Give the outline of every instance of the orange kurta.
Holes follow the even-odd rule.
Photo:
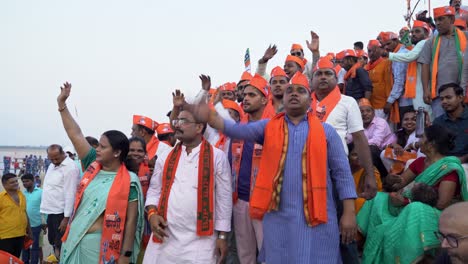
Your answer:
[[[357,171],[353,173],[353,175],[356,187],[356,191],[358,195],[364,191],[365,179],[365,172],[363,168],[362,168]],[[378,170],[374,167],[374,174],[376,179],[377,187],[377,191],[382,191],[382,184],[380,174]],[[358,197],[355,201],[355,209],[356,215],[362,207],[366,201],[364,198]]]
[[[368,70],[369,76],[373,86],[373,89],[370,101],[374,109],[383,109],[386,103],[392,89],[393,83],[392,70],[391,65],[391,61],[385,58],[383,58],[374,68]],[[368,69],[368,67],[365,68]]]

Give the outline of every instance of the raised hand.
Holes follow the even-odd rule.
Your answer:
[[[203,75],[203,74],[199,76],[200,80],[201,80],[202,88],[203,90],[208,91],[210,90],[211,86],[211,81],[210,76],[206,75]]]
[[[318,34],[317,34],[313,31],[311,31],[311,39],[310,43],[307,39],[306,42],[307,46],[311,52],[318,52],[319,50],[319,45],[320,43]]]
[[[172,93],[173,99],[173,106],[176,107],[181,107],[185,105],[183,104],[186,104],[185,98],[183,93],[179,90],[174,90],[176,91]]]
[[[263,64],[267,62],[275,56],[278,50],[276,45],[270,45],[266,50],[263,56],[260,60],[259,62]]]
[[[59,105],[59,107],[63,107],[65,105],[66,101],[70,94],[72,85],[70,83],[66,82],[63,84],[64,85],[60,87],[61,91],[58,97],[57,96],[57,101]]]

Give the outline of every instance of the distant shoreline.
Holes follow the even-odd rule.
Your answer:
[[[28,145],[24,146],[8,146],[2,145],[4,146],[0,146],[0,149],[47,149],[47,146],[26,146]]]

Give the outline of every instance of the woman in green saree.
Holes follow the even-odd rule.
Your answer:
[[[139,252],[143,228],[143,200],[142,189],[138,177],[127,169],[124,163],[129,151],[129,140],[122,132],[114,130],[106,131],[99,140],[99,146],[95,149],[90,146],[83,135],[80,128],[71,115],[66,106],[66,100],[69,96],[71,89],[71,84],[65,83],[57,99],[59,110],[65,130],[80,158],[85,172],[77,190],[73,212],[64,235],[60,263],[100,263],[105,264],[120,263],[134,263]]]
[[[392,193],[378,193],[375,198],[365,203],[357,216],[358,227],[362,235],[366,237],[363,255],[363,263],[417,263],[432,249],[440,247],[440,242],[434,234],[438,229],[438,219],[442,210],[458,199],[468,200],[468,192],[464,170],[458,158],[444,155],[453,147],[454,136],[444,127],[433,125],[425,129],[425,133],[421,140],[421,150],[427,157],[418,158],[401,176],[395,175],[387,175],[386,183],[396,191]],[[411,191],[403,191],[403,188],[413,182],[426,184],[433,187],[439,196],[435,208],[420,202],[411,202]]]

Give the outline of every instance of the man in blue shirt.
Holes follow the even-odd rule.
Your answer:
[[[40,208],[42,193],[42,189],[35,187],[34,178],[33,174],[24,174],[21,178],[23,185],[25,189],[23,192],[26,198],[26,205],[28,217],[31,227],[33,235],[33,243],[30,249],[23,250],[22,255],[22,260],[26,263],[36,264],[39,263],[39,259],[40,251],[43,249],[39,247],[40,234],[43,227],[41,217]]]

